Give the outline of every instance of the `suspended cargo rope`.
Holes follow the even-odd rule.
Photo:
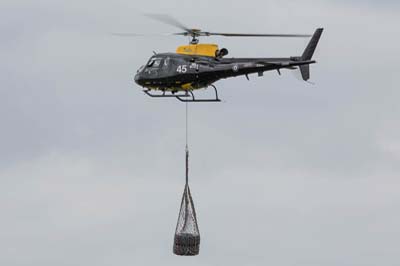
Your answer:
[[[174,254],[184,256],[193,256],[199,254],[200,241],[200,237],[194,205],[189,186],[188,182],[189,166],[188,133],[188,107],[186,102],[186,147],[185,151],[186,159],[186,179],[185,186],[182,198],[178,220],[175,232],[174,243],[173,250]]]

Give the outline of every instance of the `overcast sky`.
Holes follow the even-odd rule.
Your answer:
[[[400,265],[400,111],[399,66],[400,6],[398,1],[192,1],[56,1],[0,0],[0,265],[14,266],[193,265],[353,266]],[[149,99],[133,81],[134,72],[155,52],[172,52],[188,39],[175,37],[123,38],[111,36],[110,32],[161,33],[177,32],[174,28],[143,17],[143,13],[164,13],[172,15],[191,27],[200,27],[205,30],[232,32],[311,33],[318,27],[326,28],[315,56],[318,64],[311,66],[312,85],[298,80],[290,71],[265,73],[264,77],[250,76],[250,82],[243,77],[217,82],[223,103],[190,105],[190,180],[202,239],[200,256],[185,259],[172,255],[173,236],[184,185],[184,104],[173,100]],[[302,53],[308,40],[278,39],[233,39],[214,37],[201,41],[218,43],[236,57],[296,56]]]

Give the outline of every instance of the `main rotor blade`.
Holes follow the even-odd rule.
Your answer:
[[[164,14],[145,14],[145,16],[164,23],[178,28],[187,32],[192,32],[192,30],[186,26],[184,25],[176,19],[171,16]]]
[[[169,34],[147,34],[125,33],[113,33],[113,35],[118,36],[126,37],[149,36],[170,36],[177,35],[186,36],[190,36],[195,39],[196,37],[205,36],[214,36],[237,37],[308,37],[313,36],[308,34],[259,34],[237,33],[224,33],[214,32],[202,31],[198,29],[191,29],[186,26],[173,17],[166,14],[143,14],[150,18],[158,21],[175,27],[180,29],[184,31],[184,32]]]
[[[114,36],[125,37],[157,37],[162,36],[160,37],[167,36],[172,36],[176,34],[145,34],[129,33],[112,33],[110,34]]]
[[[214,35],[215,36],[235,37],[310,37],[313,35],[305,34],[255,34],[237,33],[221,33],[205,32],[205,35],[208,36]]]

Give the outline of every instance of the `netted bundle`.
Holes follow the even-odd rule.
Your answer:
[[[182,198],[180,210],[176,229],[175,233],[173,250],[174,254],[184,256],[193,256],[199,254],[200,241],[200,237],[195,210],[188,183],[186,183],[184,192]]]

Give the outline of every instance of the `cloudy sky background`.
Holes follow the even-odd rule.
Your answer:
[[[0,8],[0,265],[26,265],[265,265],[390,266],[399,265],[400,231],[400,116],[398,79],[400,7],[397,1],[157,1],[21,1],[1,0]],[[177,46],[186,42],[186,38],[158,37],[129,39],[113,37],[110,32],[162,33],[175,32],[175,28],[144,18],[142,13],[168,13],[191,26],[213,31],[311,33],[319,26],[326,28],[315,57],[319,64],[311,66],[313,86],[300,81],[287,70],[280,77],[274,71],[262,77],[239,78],[217,82],[223,103],[190,105],[191,184],[202,237],[201,255],[192,259],[172,256],[172,242],[184,180],[184,105],[176,101],[148,99],[133,82],[133,73],[155,52],[174,51]],[[272,39],[231,39],[214,37],[202,41],[218,43],[236,57],[279,56],[301,55],[308,40]]]

